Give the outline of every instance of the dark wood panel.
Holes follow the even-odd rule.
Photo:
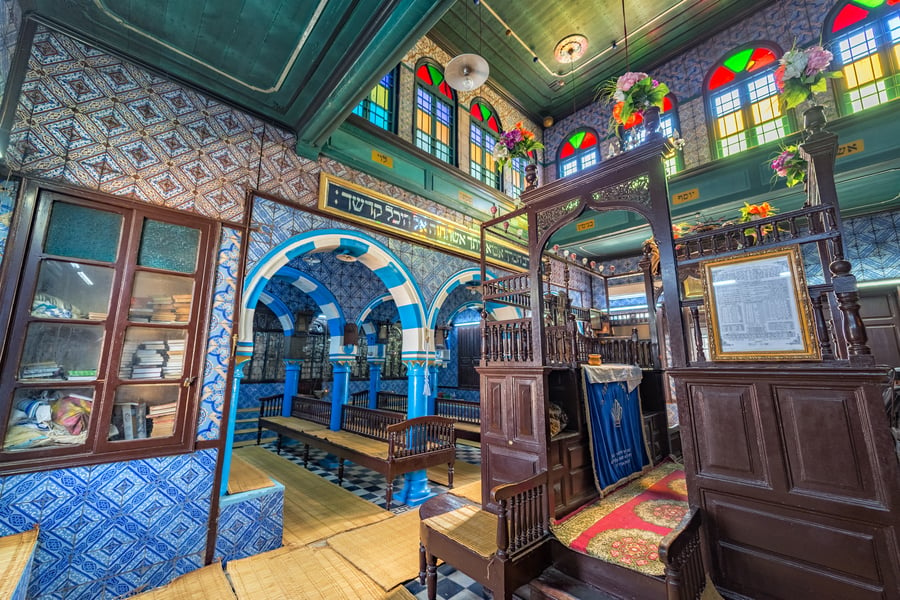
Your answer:
[[[503,434],[503,421],[502,416],[503,404],[502,400],[503,396],[503,380],[487,380],[482,387],[482,436]]]
[[[898,296],[897,287],[886,289],[860,291],[860,315],[865,323],[869,346],[878,363],[896,367],[900,366],[900,307],[898,307]]]
[[[765,450],[759,414],[758,400],[748,384],[726,385],[691,385],[690,400],[690,409],[696,443],[696,457],[699,474],[762,483],[769,483],[764,463],[760,458]]]
[[[774,388],[776,406],[781,417],[789,480],[788,487],[793,493],[823,496],[830,499],[838,495],[854,501],[869,500],[883,507],[883,492],[879,492],[873,470],[875,459],[871,439],[867,439],[863,431],[861,410],[865,412],[864,400],[855,389],[827,390],[778,386]]]

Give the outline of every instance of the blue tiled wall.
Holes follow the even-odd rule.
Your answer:
[[[216,458],[216,450],[207,450],[184,455],[123,462],[10,476],[3,479],[0,491],[0,535],[21,532],[39,524],[40,530],[28,595],[32,599],[96,600],[121,596],[135,590],[156,587],[203,564]]]
[[[284,486],[276,482],[274,487],[260,489],[223,497],[220,504],[220,512],[218,522],[218,533],[215,551],[215,559],[227,561],[246,557],[281,547],[283,535],[283,520]]]

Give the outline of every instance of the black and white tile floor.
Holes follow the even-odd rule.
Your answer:
[[[449,565],[443,564],[437,568],[439,573],[437,595],[438,600],[480,600],[491,597],[488,592],[484,592],[481,585]],[[343,487],[364,499],[384,507],[386,484],[382,475],[364,467],[349,462],[345,464]],[[337,460],[332,456],[330,462],[327,454],[320,450],[311,448],[307,469],[337,485]],[[456,460],[479,465],[481,460],[480,448],[461,444],[457,444]],[[301,466],[303,465],[303,447],[285,444],[280,455]],[[398,514],[415,509],[397,501],[397,493],[403,485],[402,477],[394,481],[395,500],[391,511]],[[404,586],[420,600],[426,600],[426,589],[416,580],[412,580]],[[446,492],[447,488],[438,484],[430,483],[431,489],[438,493]],[[275,452],[275,443],[268,443],[263,446]]]

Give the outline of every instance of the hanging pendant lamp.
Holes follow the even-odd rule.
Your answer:
[[[489,74],[489,66],[486,60],[478,54],[470,53],[464,53],[453,58],[446,65],[444,74],[447,84],[452,88],[458,91],[471,91],[476,89],[487,81]],[[479,6],[479,48],[481,43],[481,15]],[[479,0],[473,0],[476,5],[480,4]]]

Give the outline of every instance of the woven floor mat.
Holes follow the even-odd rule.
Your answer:
[[[419,511],[409,511],[383,521],[334,536],[327,539],[327,544],[387,591],[401,583],[412,579],[418,575],[419,567]]]
[[[215,563],[200,569],[190,572],[175,579],[167,585],[130,597],[139,600],[207,600],[213,598],[217,600],[226,600],[235,598],[232,588],[220,564]]]
[[[300,546],[391,517],[391,513],[279,456],[260,447],[239,448],[233,452],[247,462],[259,468],[285,486],[284,501],[284,543]]]
[[[482,488],[480,479],[467,484],[455,487],[451,490],[448,493],[468,499],[479,504],[482,502]]]
[[[12,598],[17,588],[37,544],[38,528],[36,528],[21,533],[0,537],[0,598]]]
[[[282,552],[270,558],[267,553],[229,562],[227,569],[239,600],[379,600],[388,598],[403,599],[394,592],[386,592],[371,579],[361,572],[334,550],[327,547],[297,547],[288,552]]]
[[[457,459],[454,464],[454,487],[466,485],[475,481],[480,481],[481,475],[481,466],[468,463]],[[436,467],[427,468],[427,476],[429,480],[444,486],[448,486],[448,475],[446,465]]]

